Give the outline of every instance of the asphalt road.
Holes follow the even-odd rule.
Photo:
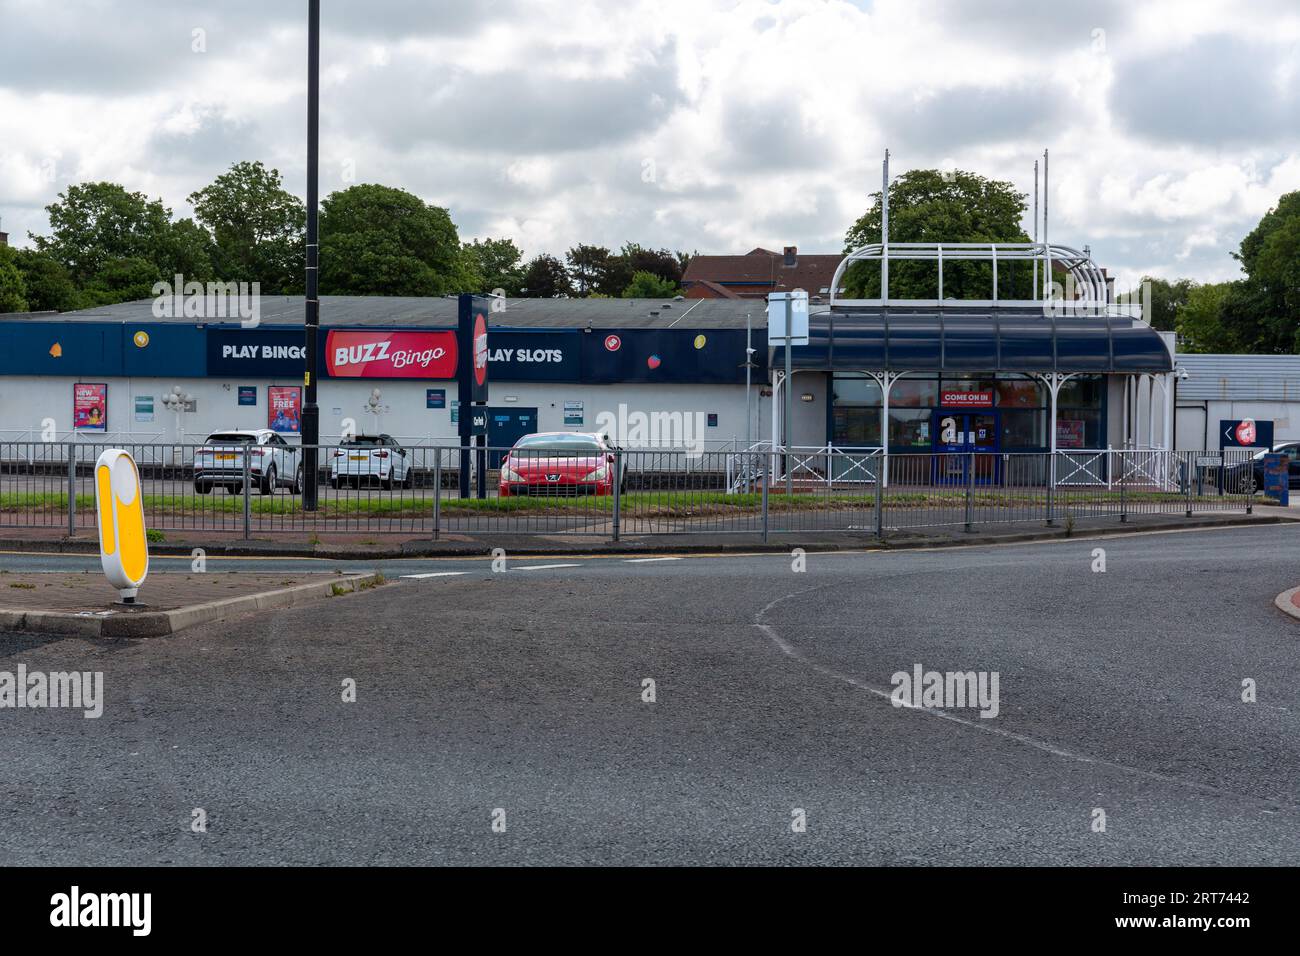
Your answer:
[[[433,863],[1295,864],[1300,861],[1300,625],[1271,606],[1277,592],[1300,583],[1300,528],[1291,525],[953,550],[810,555],[803,573],[784,554],[631,561],[623,557],[522,559],[496,574],[483,559],[381,562],[392,587],[150,641],[106,643],[0,634],[0,670],[103,670],[106,706],[99,720],[64,710],[0,710],[0,865],[192,863],[354,864]],[[910,709],[890,705],[891,674],[923,669],[997,672],[999,716],[985,720],[975,708]],[[213,570],[368,569],[374,562],[210,559]],[[0,567],[72,567],[85,558],[6,555]],[[207,812],[207,833],[191,832],[194,808]],[[1241,702],[1244,678],[1257,682],[1257,702]],[[341,700],[344,679],[357,681],[356,703]],[[1092,571],[1096,547],[1105,548],[1106,573]],[[644,679],[655,680],[656,702],[642,701]],[[806,832],[792,832],[794,810],[805,811]],[[496,808],[504,811],[505,832],[492,829]]]

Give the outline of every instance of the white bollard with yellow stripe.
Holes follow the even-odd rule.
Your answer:
[[[102,569],[110,583],[118,589],[123,603],[134,603],[136,595],[148,572],[148,553],[140,479],[136,464],[128,452],[120,449],[107,449],[98,458],[95,467],[95,486]]]

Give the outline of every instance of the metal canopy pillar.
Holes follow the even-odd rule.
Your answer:
[[[889,423],[889,398],[892,386],[898,379],[907,375],[907,371],[900,372],[884,371],[865,371],[879,386],[882,394],[881,425],[882,466],[880,472],[879,481],[883,487],[888,487],[889,443],[888,427]]]

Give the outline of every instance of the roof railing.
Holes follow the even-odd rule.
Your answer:
[[[1065,269],[1077,293],[1067,297],[1062,304],[1071,308],[1087,305],[1095,307],[1103,314],[1111,313],[1106,276],[1087,253],[1068,246],[1044,243],[986,243],[970,242],[948,243],[895,242],[866,244],[847,254],[841,261],[830,284],[830,306],[871,304],[875,305],[914,304],[920,301],[942,304],[974,304],[967,300],[945,299],[943,293],[944,261],[982,261],[991,263],[991,297],[981,301],[997,304],[1051,303],[1053,295],[1052,265],[1058,264]],[[934,300],[903,300],[889,297],[888,262],[902,260],[937,262],[937,294]],[[845,272],[854,262],[881,262],[882,298],[869,300],[845,300],[835,292],[842,287]],[[1039,273],[1037,262],[1042,262],[1041,280],[1033,283],[1034,298],[1030,300],[1002,300],[998,295],[999,264],[1034,263],[1036,277]]]

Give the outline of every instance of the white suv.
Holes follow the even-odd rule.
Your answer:
[[[343,442],[329,454],[329,481],[332,488],[348,485],[359,487],[363,484],[375,482],[385,489],[392,489],[394,485],[411,486],[414,478],[414,469],[408,453],[391,435],[381,434],[377,436],[357,436]]]
[[[195,491],[200,494],[210,493],[214,487],[223,487],[230,493],[242,491],[245,451],[249,456],[250,484],[255,485],[262,494],[271,494],[279,487],[288,488],[292,494],[300,494],[303,480],[303,467],[299,448],[288,445],[280,435],[269,429],[227,430],[214,432],[195,453],[193,466]]]

